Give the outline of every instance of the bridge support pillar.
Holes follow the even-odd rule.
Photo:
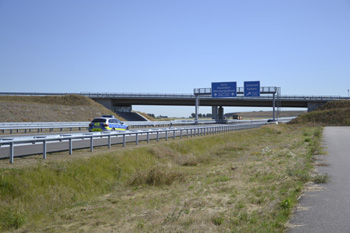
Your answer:
[[[200,101],[199,100],[199,95],[195,95],[195,124],[198,124],[198,113]]]
[[[212,106],[212,119],[217,120],[218,118],[218,106]]]
[[[218,109],[218,106],[212,106],[212,119],[217,120],[223,120],[224,118],[224,109],[221,105]]]
[[[218,110],[218,120],[224,120],[224,109],[221,105]]]

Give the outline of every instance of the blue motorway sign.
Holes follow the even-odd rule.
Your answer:
[[[236,97],[237,95],[237,86],[236,82],[213,82],[212,85],[212,96],[213,98],[232,97]]]
[[[247,97],[255,97],[260,96],[260,81],[250,81],[248,82],[244,82],[244,96]]]

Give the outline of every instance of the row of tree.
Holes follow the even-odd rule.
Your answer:
[[[200,118],[211,118],[212,116],[212,114],[211,113],[205,114],[199,113],[198,116]],[[192,113],[190,117],[191,118],[195,118],[195,113]]]
[[[211,113],[205,114],[199,113],[198,116],[200,118],[211,118],[212,116],[212,114]],[[154,118],[169,118],[166,116],[160,116],[156,117],[155,115],[151,113],[147,113],[148,115]],[[190,117],[189,115],[190,118],[195,118],[195,113],[192,113]]]

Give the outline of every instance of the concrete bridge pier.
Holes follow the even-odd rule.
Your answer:
[[[217,108],[219,107],[217,106],[212,106],[212,119],[217,120],[218,112]]]
[[[218,106],[212,106],[212,119],[219,120],[223,120],[224,118],[224,109],[221,105],[218,109]]]

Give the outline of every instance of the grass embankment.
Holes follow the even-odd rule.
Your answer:
[[[311,170],[313,166],[313,155],[319,153],[322,128],[306,128],[293,125],[273,125],[256,129],[158,143],[145,144],[134,148],[121,149],[118,145],[108,153],[77,159],[59,162],[51,162],[40,160],[38,165],[3,168],[0,172],[0,225],[2,230],[12,230],[19,228],[18,232],[76,232],[80,231],[95,232],[252,232],[282,232],[295,204],[304,184],[311,179]]]
[[[309,112],[301,115],[297,118],[290,122],[292,123],[301,124],[310,123],[319,125],[323,125],[350,126],[350,101],[344,100],[337,101],[331,101],[327,103],[323,106],[313,112]]]
[[[0,112],[0,116],[1,122],[63,122],[86,121],[90,121],[96,117],[99,117],[104,114],[109,115],[117,115],[91,99],[90,98],[78,95],[67,95],[63,96],[0,96],[0,108],[5,110]],[[118,116],[119,120],[124,120],[124,119]]]
[[[239,113],[243,118],[244,120],[251,119],[257,119],[262,118],[260,119],[272,118],[273,116],[273,112],[271,111],[255,111],[253,112],[243,112]],[[298,116],[301,114],[305,113],[305,111],[280,111],[278,117],[291,117]],[[276,113],[277,115],[277,112]]]

